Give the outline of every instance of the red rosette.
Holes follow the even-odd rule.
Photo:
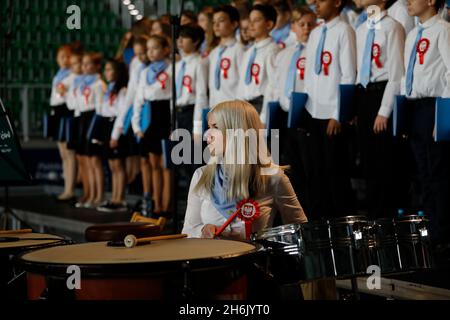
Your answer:
[[[189,76],[187,75],[183,77],[182,81],[182,85],[187,88],[188,92],[191,94],[193,93],[192,86],[192,78]]]
[[[279,49],[283,49],[282,50],[286,48],[286,44],[284,42],[280,41],[278,44],[278,46],[281,48]]]
[[[331,52],[327,51],[323,51],[325,52],[322,52],[321,60],[322,62],[324,73],[327,77],[329,74],[329,67],[333,60]]]
[[[115,101],[117,96],[115,95],[117,94],[114,94],[110,93],[109,96],[109,103],[110,107],[112,107]]]
[[[303,80],[304,80],[305,68],[306,62],[306,58],[304,57],[297,59],[297,63],[296,65],[299,75],[300,79]]]
[[[251,69],[251,76],[254,78],[256,86],[257,85],[259,85],[259,79],[260,69],[261,69],[260,65],[256,64],[252,64]]]
[[[85,103],[87,106],[91,92],[91,88],[90,87],[86,87],[83,91],[82,93],[85,99]]]
[[[222,58],[220,63],[220,67],[223,72],[223,76],[225,80],[226,79],[228,78],[228,71],[231,67],[231,60],[228,58]]]
[[[419,55],[419,63],[422,65],[424,62],[424,58],[425,54],[428,50],[430,45],[430,41],[428,39],[424,38],[423,38],[417,43],[417,47],[416,50]]]
[[[378,68],[382,68],[382,64],[380,59],[381,55],[381,49],[380,45],[375,43],[372,47],[372,58],[377,66]]]
[[[247,199],[240,201],[237,206],[238,216],[241,220],[243,220],[245,224],[246,239],[249,239],[252,232],[252,222],[259,218],[260,214],[260,209],[259,204],[255,201],[251,199]]]
[[[169,78],[167,73],[163,72],[162,72],[157,76],[157,80],[161,83],[161,87],[163,91],[164,90],[166,89],[166,83],[168,79]]]

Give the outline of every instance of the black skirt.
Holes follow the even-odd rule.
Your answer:
[[[95,113],[95,111],[86,111],[88,112],[83,112],[78,118],[78,129],[76,143],[76,153],[80,155],[88,155],[88,144],[87,133],[93,117]]]
[[[140,140],[139,144],[140,152],[141,156],[148,156],[149,152],[158,155],[162,155],[162,147],[161,140],[169,138],[170,134],[171,127],[170,120],[171,120],[170,113],[170,100],[160,100],[156,101],[150,101],[151,113],[151,122],[144,134],[144,138]]]
[[[65,136],[64,131],[65,123],[65,119],[69,117],[73,116],[73,111],[69,110],[66,104],[62,104],[58,106],[52,106],[49,112],[44,116],[43,131],[43,136],[54,141],[65,142]]]

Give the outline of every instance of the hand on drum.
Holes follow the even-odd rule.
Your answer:
[[[218,227],[212,224],[206,224],[202,229],[202,238],[206,238],[211,239],[215,237],[215,234],[218,228]]]

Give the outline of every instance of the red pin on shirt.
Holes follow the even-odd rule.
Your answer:
[[[296,64],[300,79],[303,80],[304,80],[305,69],[306,59],[307,58],[303,57],[299,59],[298,59]]]
[[[424,57],[429,48],[430,42],[428,39],[424,38],[423,38],[418,42],[417,47],[417,51],[419,54],[419,63],[422,65],[424,62]]]
[[[332,62],[332,54],[328,51],[323,51],[322,54],[321,59],[325,76],[328,76],[329,74],[329,67]]]
[[[255,201],[251,199],[246,199],[239,202],[237,206],[237,209],[223,225],[216,231],[215,236],[219,236],[225,229],[237,216],[244,221],[245,225],[246,239],[249,239],[252,231],[252,222],[256,220],[260,215],[260,209],[259,204]]]
[[[87,106],[91,92],[91,88],[90,87],[86,87],[83,91],[83,95],[85,99],[85,103]]]
[[[193,93],[192,86],[192,78],[190,76],[186,75],[185,77],[184,75],[182,82],[183,86],[187,88],[188,91],[191,95]]]
[[[231,60],[227,58],[223,58],[221,61],[220,66],[223,72],[223,75],[224,79],[228,79],[228,70],[230,69],[231,65]]]
[[[373,44],[372,49],[372,57],[374,61],[378,68],[382,68],[382,64],[380,59],[381,53],[381,48],[379,44]]]
[[[259,85],[259,76],[261,67],[257,64],[252,64],[251,71],[251,76],[254,78],[256,86],[257,85]]]
[[[161,87],[163,91],[164,90],[166,89],[166,83],[168,79],[168,77],[167,73],[163,72],[162,72],[157,76],[157,80],[161,83]]]
[[[114,94],[110,93],[109,96],[109,103],[110,107],[112,107],[116,99],[116,94]]]

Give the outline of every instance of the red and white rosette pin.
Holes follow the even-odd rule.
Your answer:
[[[166,89],[166,83],[168,79],[169,78],[167,73],[166,72],[162,72],[157,76],[157,80],[161,83],[161,87],[163,91],[164,90]]]
[[[191,94],[193,93],[192,86],[192,78],[189,76],[187,75],[183,77],[182,81],[182,85],[187,88],[188,92]]]
[[[110,107],[112,107],[116,99],[116,94],[114,94],[110,93],[109,96],[109,103]]]
[[[228,58],[222,58],[220,63],[220,67],[223,72],[223,75],[224,79],[228,79],[228,71],[231,67],[231,60]]]
[[[286,44],[283,42],[281,40],[278,44],[278,45],[280,48],[281,49],[285,49],[286,48]]]
[[[304,80],[305,68],[306,62],[306,58],[304,57],[297,59],[297,63],[296,65],[300,79],[303,80]]]
[[[245,199],[238,203],[238,215],[240,219],[244,221],[245,225],[246,239],[249,239],[252,232],[252,222],[256,220],[260,215],[260,211],[259,204],[255,201],[251,199]]]
[[[322,54],[321,59],[324,73],[327,77],[329,74],[329,67],[332,62],[332,54],[328,51],[323,51]]]
[[[249,239],[252,231],[252,222],[257,219],[260,215],[260,211],[259,204],[255,201],[251,199],[247,199],[239,202],[237,206],[237,209],[220,228],[216,230],[215,237],[221,236],[221,234],[228,226],[237,216],[244,221],[245,225],[246,239]]]
[[[376,64],[378,68],[382,68],[382,64],[380,59],[381,55],[381,49],[380,45],[375,43],[372,47],[372,58],[375,63]]]
[[[419,55],[419,63],[422,65],[424,62],[424,57],[429,48],[430,44],[430,42],[428,39],[424,38],[423,38],[418,42],[417,47],[417,51]]]
[[[256,85],[259,85],[260,81],[259,80],[259,76],[261,67],[257,64],[252,64],[251,69],[251,76],[252,76],[254,80]]]
[[[85,87],[82,93],[85,99],[85,103],[87,106],[89,99],[89,98],[91,94],[91,89],[90,87],[86,87],[86,89]]]

